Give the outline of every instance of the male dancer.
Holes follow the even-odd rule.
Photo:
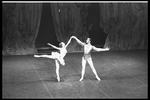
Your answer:
[[[105,51],[109,50],[109,48],[101,49],[103,48],[98,48],[92,45],[91,46],[91,42],[90,38],[87,38],[86,43],[81,42],[77,37],[73,36],[71,38],[77,39],[76,40],[80,45],[84,47],[84,54],[82,58],[82,73],[81,77],[79,81],[82,81],[85,73],[86,62],[88,62],[91,68],[97,79],[98,80],[100,81],[101,80],[97,74],[96,70],[95,70],[93,62],[91,56],[91,51],[92,49],[96,51]]]
[[[62,42],[58,45],[61,45],[61,47],[57,47],[49,43],[47,44],[58,50],[60,51],[58,52],[52,52],[51,55],[34,55],[34,57],[44,57],[48,58],[55,59],[56,71],[57,78],[58,82],[60,82],[60,78],[59,73],[60,64],[64,66],[65,64],[64,58],[67,53],[67,49],[66,49],[70,42],[71,42],[71,37],[65,46],[65,44],[66,43]]]

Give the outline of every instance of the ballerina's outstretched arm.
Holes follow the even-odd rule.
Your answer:
[[[60,50],[61,49],[49,43],[46,43],[56,49]]]
[[[64,46],[67,47],[71,41],[72,37],[70,37],[70,38],[66,45]]]
[[[72,36],[71,38],[77,39],[76,40],[80,45],[84,46],[86,44],[84,43],[77,38],[78,37]]]
[[[91,47],[96,51],[107,51],[111,48],[108,48],[108,47],[104,49],[102,48],[98,48],[94,46]]]

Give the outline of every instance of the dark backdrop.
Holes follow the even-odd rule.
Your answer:
[[[48,42],[56,46],[58,46],[58,43],[57,38],[55,33],[55,29],[54,27],[52,15],[51,10],[50,4],[48,3],[44,3],[43,5],[41,19],[39,30],[36,40],[35,44],[37,48],[43,47],[47,47],[48,46],[47,44]]]
[[[47,47],[47,44],[48,42],[57,46],[58,46],[59,42],[58,42],[56,37],[54,25],[52,16],[50,4],[46,3],[44,4],[43,5],[41,19],[40,25],[39,32],[37,36],[36,41],[35,43],[37,48],[43,47]],[[93,24],[92,28],[89,32],[89,37],[92,38],[92,44],[94,45],[98,45],[103,46],[105,42],[106,36],[108,36],[104,33],[102,28],[100,28],[99,21],[100,23],[99,17],[100,19],[99,11],[100,13],[99,8],[100,10],[99,5],[100,4],[91,4],[89,8],[88,9],[87,23],[88,25]]]

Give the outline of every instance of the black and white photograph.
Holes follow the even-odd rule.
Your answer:
[[[2,1],[2,99],[148,99],[148,1]]]

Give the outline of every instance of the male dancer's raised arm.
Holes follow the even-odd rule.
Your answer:
[[[84,46],[86,44],[84,43],[74,36],[70,37],[75,39],[76,39],[76,40],[80,45]]]
[[[98,48],[94,46],[92,46],[93,50],[98,51],[108,51],[110,49],[108,47],[103,49],[104,48]]]

